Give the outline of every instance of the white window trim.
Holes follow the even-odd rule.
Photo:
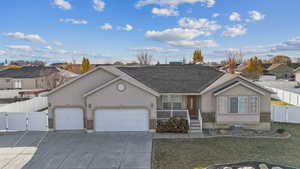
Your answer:
[[[238,108],[238,112],[236,113],[231,113],[230,110],[230,98],[233,97],[242,97],[240,96],[218,96],[217,101],[217,110],[218,114],[227,115],[255,115],[260,113],[260,96],[256,95],[246,95],[247,98],[248,96],[247,102],[247,112],[243,113],[242,114],[239,110],[239,105]],[[250,112],[250,101],[251,97],[254,97],[252,96],[258,97],[257,102],[257,112]],[[227,107],[226,108],[226,112],[221,112],[220,107],[220,97],[226,97],[226,103]]]

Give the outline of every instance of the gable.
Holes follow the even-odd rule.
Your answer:
[[[140,98],[147,97],[155,97],[155,95],[154,95],[143,89],[142,89],[135,85],[125,80],[121,79],[117,78],[119,79],[113,81],[113,82],[108,85],[106,85],[102,88],[99,90],[93,92],[88,95],[84,95],[89,99],[94,98],[103,98],[98,100],[105,101],[102,99],[109,100],[114,102],[117,101],[111,98],[119,99],[117,98],[119,98],[122,100],[131,100],[136,97]],[[125,87],[124,90],[120,91],[117,86],[121,84]]]
[[[262,92],[243,83],[239,82],[235,83],[237,84],[231,86],[227,88],[225,88],[221,90],[214,93],[214,95],[222,95],[233,96],[237,96],[241,95],[244,96],[261,95],[265,95]]]
[[[80,77],[73,80],[62,86],[55,89],[52,93],[48,94],[48,97],[50,101],[59,105],[61,104],[64,105],[68,104],[75,105],[80,105],[84,104],[82,97],[82,95],[91,90],[110,81],[115,78],[116,78],[116,76],[102,69],[96,69],[85,75],[81,75]]]

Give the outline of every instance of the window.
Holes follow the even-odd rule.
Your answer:
[[[230,96],[229,103],[230,107],[229,112],[232,113],[248,113],[248,98],[249,100],[248,96],[232,96],[231,98]]]
[[[14,87],[17,89],[21,89],[22,87],[22,81],[20,80],[15,80],[14,83]]]
[[[233,113],[238,113],[238,97],[230,97],[230,111],[228,112]]]
[[[238,112],[241,113],[248,113],[248,96],[238,96]]]
[[[178,96],[173,95],[169,96],[162,96],[162,105],[163,109],[170,110],[182,109],[182,96]]]
[[[218,107],[217,108],[219,113],[227,113],[227,102],[228,104],[227,100],[227,96],[219,96],[217,102],[218,100],[218,105],[217,103]]]
[[[258,96],[250,96],[250,102],[249,105],[251,114],[252,113],[257,113],[258,111]]]

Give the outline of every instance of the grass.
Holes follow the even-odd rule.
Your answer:
[[[257,138],[253,139],[243,138],[215,138],[203,139],[181,140],[153,140],[153,150],[152,169],[184,169],[203,168],[211,165],[245,161],[258,161],[284,165],[300,168],[300,124],[274,124],[273,126],[277,128],[283,128],[290,132],[293,136],[288,139],[267,139]]]
[[[285,106],[288,105],[286,106],[291,106],[291,104],[284,102],[280,100],[272,99],[271,102],[271,104],[280,105]]]

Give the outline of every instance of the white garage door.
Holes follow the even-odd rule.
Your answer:
[[[79,108],[58,108],[56,109],[55,110],[55,126],[56,130],[79,130],[84,128],[84,126],[83,111]]]
[[[149,129],[149,124],[148,111],[145,109],[99,109],[95,111],[95,130],[98,131],[148,131]]]

